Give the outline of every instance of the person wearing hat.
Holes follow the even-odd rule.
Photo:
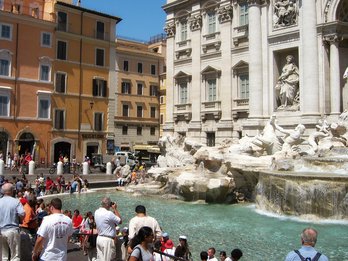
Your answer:
[[[175,254],[173,254],[177,257],[181,257],[188,260],[189,259],[191,258],[191,255],[187,241],[187,237],[182,235],[182,236],[179,237],[179,244],[176,248],[175,250]]]
[[[165,247],[164,251],[161,252],[163,252],[170,255],[174,256],[175,254],[175,249],[176,249],[172,240],[169,239],[165,242],[164,247]],[[169,258],[167,256],[165,260],[173,260]]]
[[[160,247],[161,252],[165,252],[163,251],[166,249],[165,245],[168,240],[169,240],[169,234],[167,232],[163,232],[165,233],[162,233],[161,244],[161,249]]]

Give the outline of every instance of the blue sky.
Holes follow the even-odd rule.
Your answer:
[[[166,0],[81,0],[81,7],[90,9],[101,12],[120,17],[122,21],[118,23],[116,31],[118,36],[124,36],[140,40],[146,41],[150,40],[150,37],[164,32],[163,29],[166,15],[161,7],[166,4]]]

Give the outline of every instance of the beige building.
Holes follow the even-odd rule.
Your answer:
[[[279,123],[287,128],[293,128],[301,122],[308,129],[314,129],[318,119],[325,117],[330,121],[335,121],[340,113],[348,107],[347,85],[342,76],[348,64],[348,2],[344,0],[296,0],[292,1],[276,0],[267,1],[261,0],[195,0],[191,1],[169,0],[163,8],[167,14],[166,26],[167,40],[167,78],[166,121],[163,133],[184,135],[210,146],[220,143],[226,138],[239,138],[245,134],[254,135],[260,132],[268,118],[275,113]]]
[[[131,150],[134,145],[139,144],[157,144],[160,133],[159,125],[160,113],[159,99],[160,85],[160,76],[164,71],[165,67],[165,45],[163,41],[151,44],[147,44],[123,39],[117,39],[116,44],[116,64],[117,80],[115,126],[115,144],[118,149]]]

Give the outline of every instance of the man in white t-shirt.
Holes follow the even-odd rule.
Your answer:
[[[208,260],[213,261],[218,261],[218,260],[215,256],[216,251],[214,247],[210,247],[212,248],[209,248],[207,252],[208,254]]]
[[[117,204],[111,201],[109,197],[104,197],[101,203],[101,207],[95,211],[95,219],[98,235],[96,244],[97,250],[97,260],[109,261],[115,259],[116,255],[116,246],[115,242],[116,236],[116,225],[123,223],[119,212],[117,209]]]
[[[138,232],[141,227],[146,226],[152,228],[153,231],[155,235],[155,241],[160,239],[162,235],[162,232],[160,227],[156,219],[150,216],[146,216],[146,209],[143,205],[139,205],[135,208],[136,216],[131,219],[129,223],[129,239],[132,239]]]
[[[47,261],[55,260],[56,261],[67,261],[67,247],[68,241],[73,232],[72,223],[70,218],[61,213],[62,205],[62,201],[58,198],[51,199],[50,208],[51,215],[44,217],[42,223],[37,232],[37,238],[32,255],[32,259],[36,260],[39,254],[40,249],[43,249],[40,256],[40,260]]]

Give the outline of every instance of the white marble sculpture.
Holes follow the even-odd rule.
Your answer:
[[[297,9],[296,0],[289,0],[291,1],[285,0],[275,0],[274,3],[274,26],[275,28],[279,27],[283,27],[293,25],[297,23]]]
[[[294,64],[294,58],[291,54],[286,57],[286,63],[282,69],[282,72],[278,79],[277,85],[275,87],[277,104],[278,106],[278,110],[298,110],[299,96],[299,71],[298,67]]]

